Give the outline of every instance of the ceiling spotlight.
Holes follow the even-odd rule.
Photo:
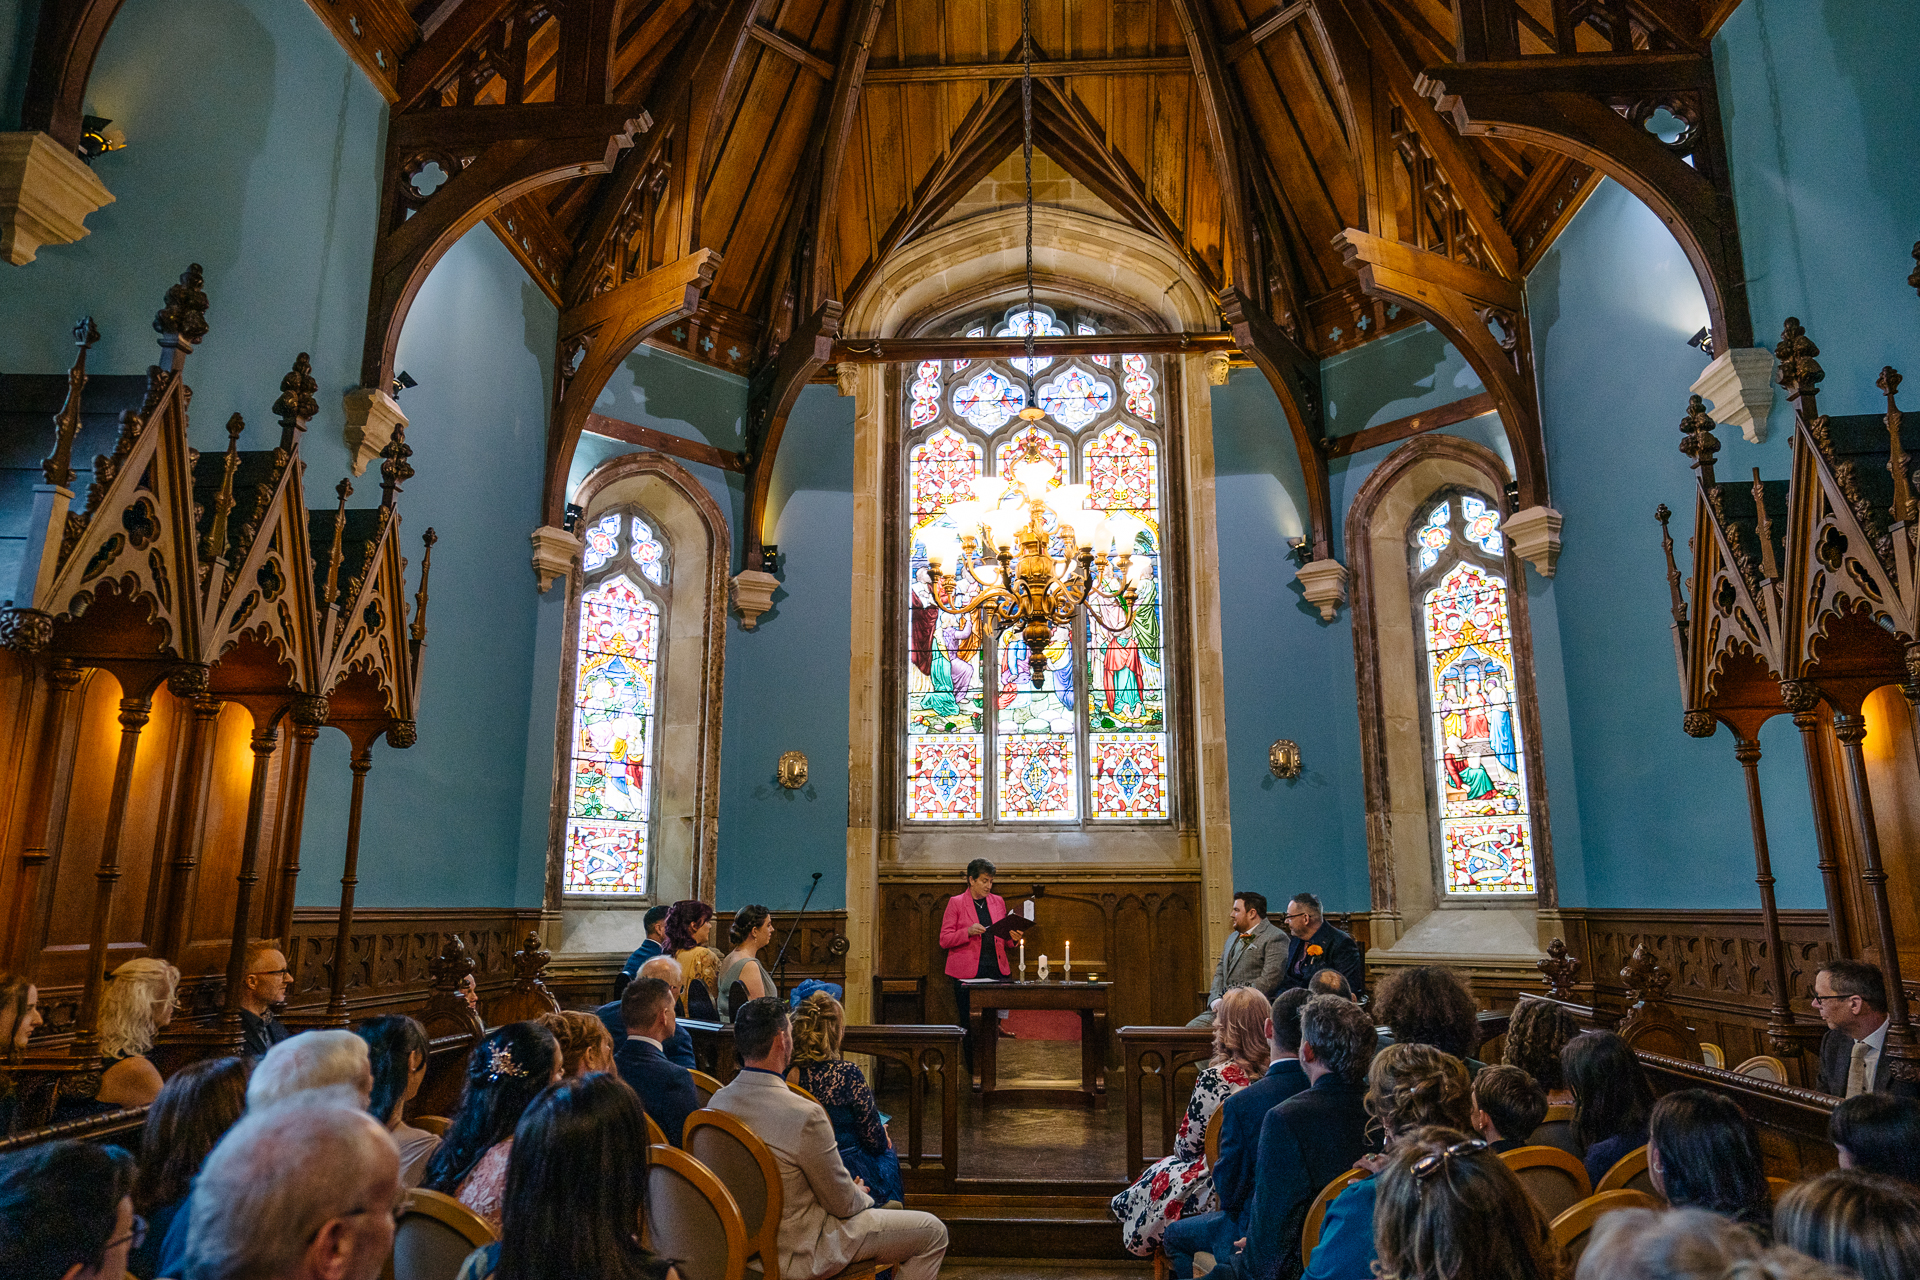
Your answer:
[[[401,370],[394,377],[392,381],[392,396],[397,397],[403,390],[415,387],[419,385],[406,370]]]
[[[1702,327],[1691,337],[1687,341],[1688,345],[1698,349],[1710,358],[1715,357],[1714,339],[1710,328]]]
[[[127,141],[123,131],[111,127],[111,119],[95,116],[84,116],[82,122],[82,136],[77,148],[78,156],[89,163],[98,155],[126,148]]]

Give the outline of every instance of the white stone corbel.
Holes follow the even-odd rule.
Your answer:
[[[1746,441],[1764,443],[1774,394],[1773,371],[1775,362],[1772,353],[1764,348],[1733,348],[1716,357],[1689,388],[1708,402],[1716,419],[1722,424],[1739,426]]]
[[[1297,569],[1296,578],[1302,585],[1305,598],[1318,608],[1323,621],[1333,622],[1339,606],[1347,602],[1348,569],[1337,560],[1329,558],[1313,561]]]
[[[731,581],[732,603],[741,620],[740,625],[743,630],[750,631],[756,629],[758,618],[771,608],[773,595],[780,585],[779,579],[773,574],[766,571],[747,569],[734,576]]]
[[[555,579],[566,579],[579,560],[584,545],[582,539],[561,528],[553,526],[543,526],[534,530],[530,536],[532,547],[531,563],[541,592],[547,591]]]
[[[1206,378],[1209,385],[1219,386],[1228,384],[1230,370],[1230,361],[1226,352],[1216,351],[1207,353],[1204,358]]]
[[[841,361],[836,366],[836,379],[839,396],[850,398],[856,397],[859,377],[859,366],[851,361]]]
[[[1563,519],[1562,514],[1542,505],[1515,512],[1500,525],[1511,541],[1516,553],[1544,577],[1551,578],[1563,545],[1561,534]]]
[[[380,456],[390,440],[396,426],[404,428],[408,421],[392,396],[384,391],[357,386],[346,392],[344,399],[346,422],[344,438],[352,456],[351,469],[354,476],[363,474],[369,461]]]
[[[105,185],[71,149],[63,147],[42,131],[0,133],[0,250],[11,265],[22,266],[33,261],[42,245],[73,243],[90,233],[83,219],[115,199]]]

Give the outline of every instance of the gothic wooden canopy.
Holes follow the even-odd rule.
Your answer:
[[[1327,557],[1331,521],[1318,364],[1326,355],[1424,317],[1456,345],[1481,377],[1509,435],[1523,509],[1549,502],[1520,281],[1602,172],[1620,180],[1663,215],[1696,266],[1722,346],[1751,344],[1707,41],[1735,0],[1032,0],[1035,147],[1121,222],[1177,251],[1212,295],[1240,351],[1274,382],[1303,461],[1315,557]],[[393,105],[361,384],[384,392],[407,308],[437,258],[484,218],[560,307],[560,393],[551,424],[543,514],[558,525],[572,450],[604,379],[643,340],[754,378],[754,405],[745,462],[758,493],[797,389],[831,362],[840,322],[895,251],[932,229],[1020,148],[1020,0],[308,0]],[[117,0],[46,0],[27,97],[27,126],[76,136],[79,92]],[[757,501],[744,550],[758,562]]]

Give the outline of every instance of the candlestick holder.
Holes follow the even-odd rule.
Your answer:
[[[1038,979],[1043,982],[1048,980],[1049,976],[1049,963],[1048,956],[1043,953],[1038,958]]]
[[[1068,983],[1072,982],[1071,973],[1072,968],[1070,958],[1063,963],[1063,981]]]

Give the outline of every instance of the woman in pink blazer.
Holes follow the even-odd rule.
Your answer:
[[[981,936],[989,925],[1006,917],[1005,899],[991,892],[995,871],[993,863],[978,857],[967,866],[968,891],[951,897],[944,912],[939,941],[947,953],[945,971],[952,981],[959,1024],[968,1032],[965,1048],[966,1064],[971,1071],[973,1047],[969,992],[965,979],[982,978],[1008,979],[1011,975],[1004,939],[995,938],[992,948],[982,946]],[[1010,935],[1017,944],[1022,935]]]

